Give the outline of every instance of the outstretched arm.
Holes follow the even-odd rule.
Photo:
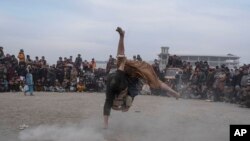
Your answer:
[[[163,82],[159,80],[161,85],[161,89],[166,90],[164,91],[169,91],[171,95],[177,99],[180,97],[180,94],[174,90],[166,84]]]

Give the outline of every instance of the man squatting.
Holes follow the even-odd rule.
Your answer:
[[[159,80],[151,65],[143,61],[139,61],[127,60],[125,56],[124,41],[124,39],[125,31],[121,29],[123,28],[117,27],[116,31],[119,33],[119,40],[117,54],[117,70],[109,74],[107,80],[106,98],[103,111],[104,117],[104,128],[108,128],[108,122],[111,110],[111,108],[114,110],[120,110],[124,112],[128,111],[130,107],[135,96],[139,94],[139,90],[137,87],[138,82],[139,84],[139,79],[143,79],[152,88],[165,90],[170,92],[170,94],[178,99],[181,95],[175,91],[168,86],[168,85],[163,82]]]

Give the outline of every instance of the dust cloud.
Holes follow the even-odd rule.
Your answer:
[[[165,106],[156,105],[156,107],[149,107],[145,110],[137,111],[139,109],[133,109],[126,113],[112,111],[110,119],[109,129],[103,129],[103,121],[102,116],[93,118],[94,117],[89,117],[89,119],[83,121],[79,124],[49,125],[43,125],[26,129],[19,134],[19,139],[22,141],[178,141],[182,140],[191,141],[199,141],[201,140],[206,141],[217,140],[224,141],[229,140],[229,125],[235,121],[233,116],[229,113],[224,113],[222,117],[221,113],[229,106],[220,104],[216,106],[216,104],[211,104],[209,109],[205,106],[204,102],[190,103],[189,101],[182,101],[177,108],[175,102],[168,101],[172,104]],[[196,109],[189,107],[196,106]],[[199,104],[202,103],[203,107]],[[219,106],[221,108],[215,108]]]
[[[70,124],[66,126],[52,125],[43,125],[33,128],[25,130],[20,133],[19,138],[22,141],[106,141],[101,133],[95,129],[91,127],[81,125],[79,126]]]

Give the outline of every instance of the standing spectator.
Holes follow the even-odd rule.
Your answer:
[[[137,61],[136,55],[133,56],[133,61]]]
[[[136,58],[137,60],[138,61],[142,61],[142,59],[140,55],[138,53]]]
[[[56,71],[54,66],[50,66],[50,68],[48,70],[47,74],[47,78],[49,78],[51,86],[54,86],[56,78]]]
[[[83,70],[86,72],[90,71],[89,70],[89,64],[87,60],[84,60],[83,65]]]
[[[38,68],[41,68],[41,64],[38,56],[36,56],[34,61],[34,65]]]
[[[67,57],[64,57],[63,63],[65,67],[67,65],[69,61],[68,61]]]
[[[9,64],[11,65],[11,58],[10,54],[6,54],[5,59],[4,57],[4,61],[3,61],[6,66]]]
[[[75,66],[78,71],[80,71],[81,66],[82,62],[82,59],[80,54],[78,54],[78,56],[75,60]]]
[[[32,66],[33,65],[33,61],[31,59],[29,55],[26,55],[26,64]]]
[[[243,71],[241,71],[238,69],[236,69],[234,75],[232,79],[232,84],[234,88],[235,93],[237,93],[239,92],[241,84],[241,80],[243,76]],[[238,99],[237,95],[238,94],[235,94],[235,99],[238,100],[237,97]]]
[[[152,64],[152,66],[154,70],[158,77],[160,77],[160,69],[159,64],[157,59],[154,60],[154,64]]]
[[[24,51],[25,50],[21,49],[18,55],[19,63],[19,65],[23,65],[21,64],[26,65],[25,62],[25,56]]]
[[[214,81],[215,81],[215,76],[214,78],[215,74],[215,73],[213,69],[209,69],[206,81],[206,85],[209,90],[212,90]]]
[[[40,62],[41,66],[42,67],[48,64],[47,63],[47,62],[44,56],[42,56],[42,57],[39,62]]]
[[[11,63],[14,69],[17,70],[18,68],[18,61],[16,57],[14,56],[16,55],[12,55],[11,58]]]
[[[68,60],[68,63],[73,64],[73,57],[71,55]]]
[[[61,56],[60,58],[59,56],[59,60],[57,61],[56,68],[58,68],[62,69],[64,65],[64,63]]]
[[[94,58],[93,57],[90,63],[90,68],[92,73],[94,73],[94,72],[96,68],[96,62]]]
[[[33,85],[34,85],[33,81],[33,77],[31,73],[30,74],[30,69],[31,69],[29,65],[27,68],[27,72],[25,80],[26,86],[27,84],[28,89],[24,91],[24,95],[26,96],[26,93],[29,92],[32,97],[33,95]]]
[[[217,74],[216,72],[215,76],[214,89],[215,87],[214,99],[215,103],[217,101],[221,101],[221,98],[223,95],[224,88],[226,79],[226,74],[224,69],[223,68],[220,70],[221,69],[217,69]]]
[[[109,59],[106,66],[106,73],[108,74],[112,68],[116,68],[115,61],[115,60],[112,56],[111,54],[109,57]]]
[[[5,56],[3,51],[3,47],[0,47],[0,63],[3,63]]]
[[[205,98],[206,97],[205,90],[204,92],[206,85],[206,77],[205,72],[199,69],[197,69],[198,73],[198,86],[197,84],[198,88],[198,91],[201,96],[201,98]]]

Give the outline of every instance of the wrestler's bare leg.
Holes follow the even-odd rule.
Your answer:
[[[122,70],[123,72],[125,65],[126,59],[125,55],[124,42],[124,38],[125,32],[121,27],[117,27],[116,31],[118,32],[120,36],[118,44],[117,55],[117,60],[118,70]],[[126,112],[129,110],[130,106],[127,107],[121,111]]]
[[[123,28],[117,27],[116,31],[118,32],[120,36],[118,44],[117,55],[117,57],[125,57],[124,41],[125,30],[124,32],[122,29]]]
[[[124,71],[125,64],[126,60],[124,46],[124,38],[125,32],[119,27],[117,27],[116,31],[118,32],[120,36],[118,44],[117,55],[117,64],[118,70]],[[105,129],[108,128],[108,123],[109,117],[108,115],[104,115],[104,127]]]

